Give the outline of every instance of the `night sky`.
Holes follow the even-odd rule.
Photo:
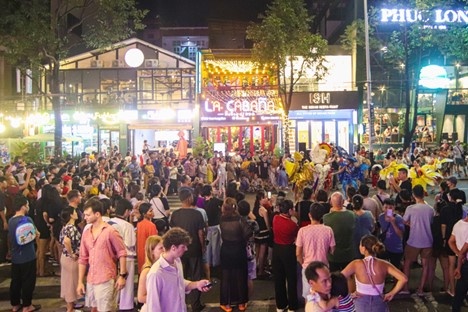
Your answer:
[[[207,26],[207,19],[222,19],[248,21],[253,21],[257,19],[259,13],[263,13],[267,5],[273,1],[270,0],[139,0],[139,7],[149,9],[148,18],[158,16],[162,26]]]

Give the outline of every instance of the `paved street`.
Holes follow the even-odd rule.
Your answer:
[[[450,296],[435,291],[432,298],[428,296],[421,298],[414,296],[401,296],[396,298],[390,305],[390,311],[450,311]],[[42,305],[42,311],[66,311],[64,302],[60,298],[60,277],[52,277],[38,278],[33,303]],[[255,292],[251,302],[248,307],[248,311],[275,311],[274,292],[274,286],[272,281],[254,281]],[[11,311],[9,300],[10,266],[0,267],[0,312],[5,311]],[[203,311],[221,311],[218,306],[219,300],[219,284],[218,282],[209,293],[203,294],[202,300],[208,307]],[[413,269],[410,282],[410,289],[415,289],[420,277],[421,269]],[[434,284],[434,289],[437,290],[441,288],[441,273],[438,267]],[[459,182],[459,187],[466,192],[468,191],[468,180]],[[172,207],[176,207],[177,203],[176,198],[171,198],[170,203]],[[427,199],[432,205],[433,201],[433,194]],[[249,195],[247,199],[253,203],[253,195]],[[60,271],[50,266],[49,270]]]

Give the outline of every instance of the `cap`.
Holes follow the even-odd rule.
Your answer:
[[[447,181],[455,185],[456,185],[458,181],[457,182],[457,178],[453,176],[452,176],[448,178]]]
[[[455,143],[460,143],[460,140],[456,140]]]
[[[133,157],[130,159],[135,160],[138,158],[136,156],[131,156]]]
[[[70,175],[66,175],[63,177],[63,181],[65,182],[69,182],[68,181],[72,180],[72,177],[68,176]]]

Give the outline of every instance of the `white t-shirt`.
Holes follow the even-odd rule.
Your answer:
[[[468,242],[468,222],[467,222],[463,220],[459,220],[454,226],[451,235],[455,236],[455,240],[457,248],[461,250],[464,245],[464,244]],[[468,258],[468,253],[467,255],[467,260]]]
[[[122,219],[115,217],[113,218],[112,218],[108,221],[107,222],[116,228],[122,237],[127,251],[127,257],[130,256],[136,256],[136,234],[133,225],[126,221]]]

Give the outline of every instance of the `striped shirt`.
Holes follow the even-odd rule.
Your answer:
[[[339,303],[338,307],[332,310],[334,312],[356,312],[354,302],[350,294],[346,295],[348,296],[342,297],[340,295],[339,299]]]

